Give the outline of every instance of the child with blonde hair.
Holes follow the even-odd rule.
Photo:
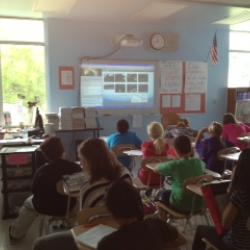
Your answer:
[[[147,130],[147,132],[151,140],[147,141],[142,144],[143,159],[144,159],[142,166],[139,172],[139,177],[142,182],[147,185],[152,186],[160,185],[161,181],[161,178],[159,174],[153,172],[149,169],[145,167],[145,162],[154,161],[157,156],[160,160],[160,157],[164,157],[168,156],[170,147],[169,146],[166,142],[164,138],[164,129],[161,123],[157,122],[152,122],[148,125]]]

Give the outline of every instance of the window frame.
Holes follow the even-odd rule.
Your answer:
[[[245,54],[250,54],[250,47],[249,50],[237,49],[231,49],[230,46],[230,34],[235,32],[236,33],[242,33],[240,34],[246,33],[250,36],[250,28],[249,31],[243,30],[241,30],[235,29],[231,27],[229,31],[230,32],[229,37],[229,42],[228,59],[228,69],[230,69],[230,53],[241,53],[247,55]],[[230,82],[229,75],[230,77],[229,70],[228,71],[228,78],[227,87],[230,88],[243,88],[250,87],[250,80],[249,78],[249,82],[247,86],[241,83],[242,84],[235,86],[237,85],[230,85]]]
[[[25,45],[40,46],[44,46],[45,66],[45,85],[47,85],[46,80],[47,79],[46,74],[46,63],[47,59],[46,46],[46,39],[44,36],[44,42],[33,42],[25,41],[7,40],[1,40],[0,38],[0,55],[1,53],[1,45]],[[4,121],[3,102],[3,89],[2,76],[1,57],[0,58],[0,126],[4,127]],[[34,18],[24,17],[20,17],[12,16],[14,17],[6,16],[0,16],[0,19],[12,19],[29,20],[33,21],[32,20],[38,21],[39,20],[43,22],[44,29],[45,31],[45,20],[42,18]]]

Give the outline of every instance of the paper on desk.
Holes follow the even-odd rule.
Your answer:
[[[109,226],[100,224],[77,236],[76,237],[77,242],[93,249],[96,249],[98,244],[101,239],[110,234],[117,230],[116,229]]]
[[[124,151],[123,153],[129,156],[142,156],[143,155],[141,150],[126,150],[128,151]]]

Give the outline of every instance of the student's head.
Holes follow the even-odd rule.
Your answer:
[[[177,124],[177,127],[185,127],[183,128],[188,127],[189,127],[189,121],[186,119],[180,119]]]
[[[216,137],[220,137],[222,133],[223,129],[223,127],[221,123],[217,122],[212,122],[209,126],[208,131],[209,129],[209,133]]]
[[[192,153],[192,149],[191,142],[188,136],[184,135],[181,135],[177,137],[174,142],[174,146],[179,156],[184,156],[193,154]]]
[[[109,180],[114,180],[120,176],[121,166],[114,156],[109,150],[106,143],[102,139],[96,138],[88,139],[81,143],[78,149],[78,154],[82,165],[86,169],[90,176],[90,182],[94,182],[102,178],[105,178]]]
[[[237,122],[235,116],[231,113],[225,113],[223,117],[223,125],[230,124],[236,124]]]
[[[129,183],[125,181],[121,180],[119,180],[114,183],[110,188],[107,194],[106,201],[106,205],[108,209],[111,213],[114,218],[115,219],[116,219],[118,223],[121,221],[132,219],[142,220],[143,218],[143,206],[139,192]]]
[[[41,144],[40,148],[45,157],[50,161],[54,161],[58,159],[63,157],[64,152],[64,148],[62,143],[60,139],[61,138],[55,137],[49,137]]]
[[[128,120],[122,119],[118,121],[117,124],[117,131],[122,134],[127,133],[129,129],[129,123],[126,121]]]
[[[248,192],[249,194],[250,190],[250,169],[249,165],[250,161],[250,148],[243,150],[239,157],[239,159],[237,163],[234,175],[232,182],[232,188],[235,190],[243,190]],[[249,196],[250,198],[250,193]]]
[[[164,136],[164,130],[162,124],[158,122],[152,122],[148,125],[147,130],[149,136],[153,141],[156,153],[159,154],[163,152],[165,148],[165,144],[163,136]]]

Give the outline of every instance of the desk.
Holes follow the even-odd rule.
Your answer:
[[[3,204],[3,210],[2,217],[3,219],[10,218],[15,216],[17,211],[16,211],[15,205],[11,206],[10,199],[11,194],[13,198],[17,193],[21,194],[22,193],[25,198],[21,199],[22,203],[26,197],[30,194],[30,187],[33,175],[37,167],[36,156],[36,152],[39,146],[37,145],[32,145],[30,146],[26,146],[4,147],[0,150],[0,154],[2,163],[2,182]],[[7,161],[7,157],[11,155],[25,155],[27,154],[31,155],[31,163],[27,167],[27,163],[20,163],[20,165],[25,164],[21,168],[31,170],[27,175],[27,171],[23,174],[14,175],[10,175],[8,170],[11,169],[18,170],[21,167],[14,162],[14,165],[9,165]],[[23,204],[18,204],[17,206]],[[11,200],[15,200],[14,198]]]
[[[234,152],[236,153],[222,154],[219,156],[221,159],[233,161],[238,161],[239,157],[239,155],[242,153],[240,152]]]
[[[45,139],[29,139],[18,138],[14,139],[6,139],[0,140],[0,146],[20,146],[37,145],[41,144],[44,140]]]
[[[87,231],[93,227],[89,224],[90,225],[82,225],[75,227],[71,229],[71,232],[76,243],[76,246],[77,244],[79,250],[90,250],[93,249],[82,245],[77,242],[76,237],[77,236]],[[110,226],[116,228],[118,228],[118,224],[114,221],[111,219],[105,219],[107,220],[103,223],[102,224]]]

